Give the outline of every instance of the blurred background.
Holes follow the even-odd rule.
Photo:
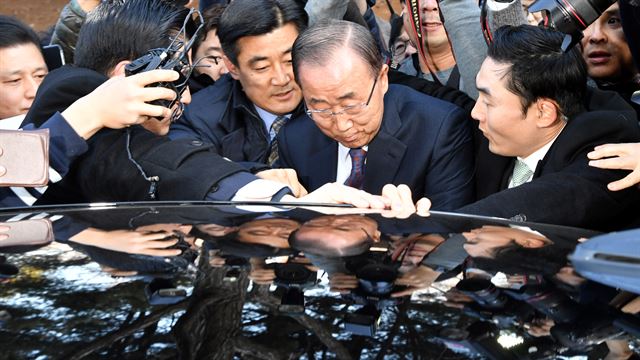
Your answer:
[[[37,31],[45,31],[51,26],[55,24],[60,12],[64,6],[70,0],[0,0],[0,13],[17,17],[31,26]],[[374,8],[374,12],[380,17],[384,19],[389,19],[389,10],[386,0],[378,0]],[[400,0],[388,0],[397,13],[401,12]],[[197,7],[199,0],[192,0],[191,6]]]

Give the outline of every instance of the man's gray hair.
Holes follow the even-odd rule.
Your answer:
[[[352,51],[369,65],[371,75],[377,77],[383,63],[382,56],[372,35],[367,28],[352,22],[340,20],[323,20],[303,31],[294,43],[292,52],[293,68],[296,79],[299,79],[299,68],[303,64],[318,66],[325,66],[332,60],[337,51],[346,47]]]

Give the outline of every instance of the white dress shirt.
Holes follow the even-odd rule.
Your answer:
[[[254,104],[254,108],[255,108],[258,114],[263,121],[268,132],[269,132],[270,140],[272,142],[276,135],[271,126],[278,116],[278,115],[273,114],[259,107]],[[288,115],[283,115],[288,119],[290,119],[291,115],[292,114],[286,114]]]
[[[562,130],[553,138],[553,139],[539,149],[534,152],[525,158],[517,157],[517,159],[521,161],[527,165],[531,169],[532,173],[526,181],[527,182],[531,181],[535,172],[539,162],[545,157],[550,148],[558,137]],[[513,186],[512,184],[513,172],[509,179],[509,183],[508,188],[512,188]]]
[[[351,172],[352,168],[352,162],[351,157],[349,153],[350,149],[339,143],[338,144],[338,154],[336,182],[343,184],[348,178]],[[362,149],[368,152],[368,146],[363,146]],[[365,159],[365,165],[367,160]]]

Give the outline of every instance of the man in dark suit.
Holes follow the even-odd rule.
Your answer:
[[[611,193],[607,188],[608,183],[621,177],[621,172],[589,167],[587,154],[595,146],[608,142],[637,142],[640,137],[640,130],[634,111],[617,94],[588,88],[586,66],[578,50],[574,48],[566,52],[559,50],[564,35],[552,30],[526,25],[516,27],[503,27],[496,34],[476,80],[480,96],[472,112],[472,116],[487,139],[489,149],[492,153],[512,158],[509,166],[497,167],[488,162],[478,159],[479,196],[481,200],[459,209],[459,212],[510,218],[603,230],[619,229],[629,225],[637,215],[636,207],[640,198],[639,190],[635,188]]]
[[[382,63],[380,54],[370,33],[359,25],[343,21],[332,21],[316,25],[301,34],[294,44],[293,53],[294,72],[302,89],[307,113],[288,122],[278,136],[279,166],[295,169],[302,184],[311,192],[326,183],[335,181],[378,194],[387,183],[408,185],[416,198],[427,196],[432,199],[434,208],[442,210],[452,210],[470,202],[473,196],[473,162],[472,143],[468,119],[458,107],[399,85],[389,86],[387,76],[388,67]]]
[[[36,116],[30,120],[38,121],[65,109],[78,98],[100,86],[113,86],[108,77],[124,76],[126,66],[135,60],[149,54],[150,49],[163,49],[163,55],[182,61],[183,79],[179,82],[178,73],[174,71],[172,88],[154,87],[151,93],[137,91],[132,97],[141,100],[133,103],[122,101],[123,111],[157,116],[140,116],[139,124],[119,129],[100,129],[87,141],[88,149],[74,161],[68,174],[62,181],[51,186],[39,201],[43,203],[161,200],[296,200],[291,195],[296,186],[264,179],[264,171],[255,176],[240,166],[223,158],[202,142],[185,139],[173,141],[166,137],[171,121],[178,116],[183,103],[190,101],[189,89],[180,90],[188,78],[190,68],[186,54],[188,41],[195,35],[187,32],[191,27],[182,25],[191,21],[196,29],[198,24],[188,9],[163,0],[129,0],[125,2],[104,2],[91,13],[80,34],[75,55],[75,65],[57,69],[48,76],[36,98],[32,112]],[[384,208],[387,203],[381,199],[340,185],[330,185],[315,193],[307,195],[302,201],[347,202],[362,206]],[[143,103],[157,98],[175,100],[167,107]],[[96,116],[86,107],[76,108],[76,115],[86,119]]]
[[[228,5],[221,17],[218,28],[218,34],[224,54],[222,58],[229,72],[214,84],[198,92],[182,117],[172,125],[169,136],[173,139],[196,139],[212,145],[215,152],[233,161],[272,164],[277,157],[277,147],[273,140],[279,129],[290,117],[302,113],[300,90],[294,79],[291,63],[291,46],[298,35],[307,25],[307,14],[294,0],[236,0]]]

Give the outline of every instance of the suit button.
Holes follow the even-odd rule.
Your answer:
[[[191,143],[191,145],[196,146],[202,146],[203,144],[203,142],[199,140],[192,140]]]

